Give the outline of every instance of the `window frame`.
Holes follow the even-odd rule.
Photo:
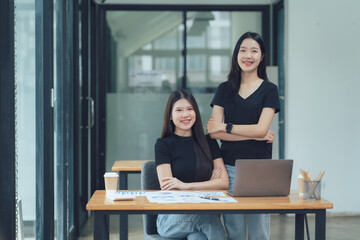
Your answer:
[[[15,127],[15,63],[14,20],[14,0],[0,1],[0,34],[1,38],[0,45],[0,159],[0,196],[7,196],[0,198],[0,207],[1,211],[0,218],[0,234],[1,238],[11,240],[16,238],[16,168],[16,141],[15,136],[16,132]]]

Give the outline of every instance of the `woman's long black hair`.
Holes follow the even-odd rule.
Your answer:
[[[172,120],[170,120],[174,104],[181,99],[185,99],[189,101],[193,108],[195,112],[196,116],[196,120],[194,124],[191,129],[194,145],[194,149],[197,160],[196,167],[196,181],[205,181],[210,179],[212,173],[213,167],[213,163],[209,147],[203,128],[202,124],[201,117],[197,103],[191,92],[185,89],[174,91],[171,95],[170,94],[165,110],[161,138],[165,138],[174,133],[175,131],[175,126]]]
[[[232,94],[236,94],[239,91],[241,82],[241,69],[238,63],[237,58],[241,44],[245,39],[250,38],[255,40],[259,45],[261,50],[262,58],[262,59],[258,67],[257,73],[258,77],[264,80],[268,81],[268,78],[266,72],[267,61],[266,60],[266,53],[265,44],[263,39],[258,33],[250,32],[246,32],[240,37],[235,46],[232,57],[231,68],[230,72],[228,76],[228,82],[230,85],[232,90]]]

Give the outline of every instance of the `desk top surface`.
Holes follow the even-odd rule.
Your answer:
[[[119,161],[115,161],[112,167],[112,171],[128,171],[141,172],[142,167],[145,162],[149,161],[151,160],[117,160]]]
[[[270,210],[304,209],[333,209],[333,204],[324,199],[312,201],[313,200],[304,200],[298,196],[298,191],[292,191],[289,196],[273,197],[233,197],[239,202],[235,203],[169,203],[165,204],[155,203],[150,203],[145,196],[137,196],[134,200],[126,201],[112,201],[105,198],[105,190],[97,190],[90,199],[86,207],[87,210],[259,210],[263,209]],[[211,192],[207,190],[206,192]]]

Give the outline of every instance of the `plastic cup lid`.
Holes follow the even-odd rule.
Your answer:
[[[118,177],[118,174],[115,172],[106,172],[104,175],[104,177]]]

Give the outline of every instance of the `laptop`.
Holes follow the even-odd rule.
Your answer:
[[[284,160],[258,159],[244,160],[236,160],[235,165],[234,191],[228,191],[229,194],[235,197],[256,196],[285,196],[289,195],[292,175],[293,161],[288,159]]]

